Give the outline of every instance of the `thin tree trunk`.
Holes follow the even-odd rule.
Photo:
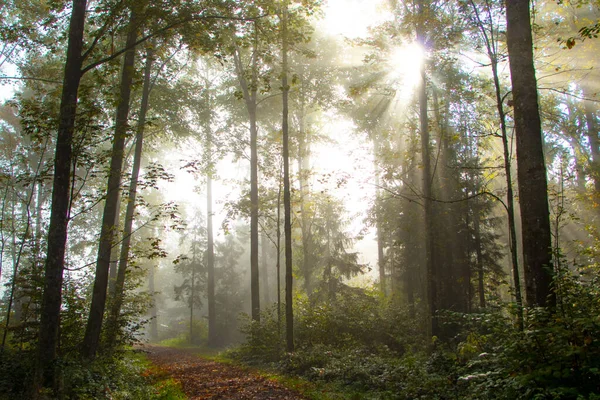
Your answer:
[[[382,223],[381,200],[380,179],[377,162],[377,159],[379,151],[378,140],[374,139],[374,148],[375,156],[374,165],[375,169],[376,201],[375,207],[376,231],[378,255],[379,288],[384,298],[387,294],[386,279],[385,262],[384,245]]]
[[[301,117],[300,131],[298,137],[298,152],[297,157],[299,189],[300,211],[300,226],[302,237],[302,264],[301,269],[304,279],[304,287],[308,297],[311,298],[313,290],[312,283],[311,240],[312,242],[311,222],[306,209],[306,203],[308,200],[307,179],[309,160],[309,154],[306,137],[305,120],[304,92],[301,88],[300,94],[301,98],[301,105],[300,109]]]
[[[148,276],[148,289],[150,294],[152,298],[152,305],[150,309],[150,318],[151,316],[150,325],[150,341],[154,342],[158,341],[158,322],[157,318],[158,316],[156,300],[155,295],[155,265],[151,265],[149,269]]]
[[[514,116],[517,141],[517,161],[520,209],[521,213],[524,265],[527,302],[529,306],[554,306],[556,302],[551,286],[553,275],[551,253],[552,248],[547,189],[547,180],[543,149],[543,142],[538,102],[537,86],[533,56],[533,46],[530,15],[530,1],[518,0],[506,0],[507,39],[514,105]]]
[[[90,311],[82,347],[82,356],[87,359],[95,358],[99,345],[104,311],[106,306],[107,288],[111,251],[114,244],[113,239],[116,228],[114,224],[119,196],[126,135],[127,136],[129,108],[131,89],[134,72],[135,50],[134,46],[137,38],[138,22],[135,8],[131,13],[126,44],[127,50],[125,54],[121,78],[119,103],[117,107],[115,132],[113,143],[105,204],[103,214],[95,276]]]
[[[114,299],[116,294],[116,287],[117,275],[119,260],[119,246],[113,246],[111,253],[111,258],[109,266],[109,275],[108,292],[110,297]],[[117,201],[117,207],[115,213],[115,220],[114,225],[118,227],[120,222],[121,202],[121,193],[119,190],[119,197]],[[119,239],[115,237],[115,239]]]
[[[281,174],[280,176],[277,201],[277,213],[276,244],[276,253],[277,251],[276,260],[277,286],[277,306],[278,328],[278,338],[281,338],[281,324],[282,320],[281,303],[281,236],[281,191],[282,193],[281,184]]]
[[[66,247],[72,152],[72,144],[76,113],[79,86],[81,77],[83,40],[87,0],[74,0],[69,27],[69,34],[59,117],[59,123],[55,154],[52,200],[45,267],[44,289],[40,313],[41,315],[34,379],[32,389],[32,397],[38,398],[41,387],[46,383],[54,380],[54,363],[56,355],[62,298],[62,289],[65,251]]]
[[[282,123],[284,178],[284,222],[285,244],[286,282],[285,288],[286,292],[285,300],[286,306],[286,348],[288,352],[294,352],[293,319],[293,292],[292,257],[291,204],[290,181],[289,152],[289,133],[288,120],[289,116],[288,101],[289,88],[287,75],[288,61],[287,15],[287,3],[283,5],[282,20],[282,90],[283,114]]]
[[[214,248],[213,223],[213,209],[212,186],[213,163],[212,160],[212,133],[210,123],[208,119],[206,126],[206,148],[208,165],[207,182],[206,181],[207,189],[207,292],[208,314],[208,342],[209,346],[213,346],[217,344],[218,338],[217,339],[216,312],[215,287],[215,271]]]
[[[426,79],[425,64],[421,67],[421,81],[419,89],[420,123],[421,142],[422,150],[424,211],[425,233],[426,270],[428,311],[430,320],[428,331],[429,336],[438,336],[439,332],[437,319],[435,315],[438,307],[437,300],[437,273],[433,259],[434,243],[432,197],[432,186],[430,145],[428,113],[427,86]],[[425,46],[425,39],[422,24],[419,24],[417,31],[417,42]],[[423,0],[420,0],[418,6],[419,14],[423,19],[424,11]]]
[[[127,272],[133,227],[134,216],[136,207],[137,191],[142,155],[147,112],[149,107],[149,100],[151,81],[151,73],[154,55],[153,47],[149,47],[147,53],[141,103],[135,140],[135,146],[133,162],[130,180],[122,242],[118,260],[118,266],[114,291],[114,296],[107,322],[107,348],[113,349],[116,344],[116,338],[118,334],[119,326],[118,322],[125,294],[124,291],[126,272]]]
[[[587,126],[587,133],[591,154],[591,166],[590,170],[594,185],[595,193],[600,194],[600,140],[598,136],[599,135],[597,120],[597,108],[595,104],[591,99],[592,96],[588,87],[584,87],[584,96],[587,98],[584,102],[586,122]]]
[[[485,309],[486,305],[484,285],[484,267],[482,250],[481,231],[480,227],[481,219],[481,214],[478,205],[475,205],[474,210],[473,222],[474,226],[474,233],[476,256],[476,261],[478,276],[478,285],[479,305],[480,309]]]
[[[256,321],[260,320],[260,300],[259,271],[258,254],[259,250],[258,223],[258,155],[257,150],[258,131],[256,117],[257,67],[257,60],[258,56],[257,41],[255,39],[255,44],[252,67],[253,84],[252,85],[252,93],[253,105],[249,110],[251,122],[250,127],[251,139],[250,137],[251,157],[250,163],[251,165],[251,188],[250,192],[251,204],[251,288],[252,319]],[[255,35],[258,36],[255,21]]]
[[[251,154],[250,158],[251,180],[250,198],[251,202],[250,217],[250,253],[251,263],[250,267],[251,287],[251,315],[253,320],[260,321],[260,303],[258,251],[259,251],[258,242],[258,162],[257,144],[258,132],[256,117],[258,73],[258,33],[255,20],[254,25],[255,32],[254,51],[252,58],[252,81],[249,86],[245,76],[240,51],[237,47],[234,53],[234,60],[238,76],[246,104],[249,116],[250,128],[250,142]]]
[[[268,268],[267,251],[268,241],[267,236],[264,231],[261,236],[261,254],[262,262],[261,260],[262,267],[262,271],[260,274],[262,281],[261,285],[263,293],[263,301],[265,305],[270,305],[271,302],[270,297],[270,291],[268,273]]]
[[[490,34],[485,29],[484,24],[480,17],[479,10],[472,0],[471,4],[476,16],[478,25],[486,44],[487,55],[490,60],[493,76],[497,108],[501,130],[501,137],[503,145],[504,168],[505,172],[507,187],[507,193],[506,206],[508,217],[508,222],[510,246],[511,262],[514,290],[514,295],[517,306],[518,317],[518,323],[521,330],[523,329],[523,314],[522,299],[518,255],[516,225],[512,176],[512,167],[510,146],[507,129],[506,116],[504,109],[498,70],[498,64],[497,37],[499,33],[495,30],[493,25],[490,26]],[[487,9],[489,20],[492,21],[492,14],[489,4]]]
[[[194,309],[195,287],[196,260],[196,250],[197,240],[195,235],[195,240],[192,249],[193,256],[192,257],[192,263],[191,286],[191,290],[189,302],[190,302],[190,338],[189,342],[191,345],[195,343],[193,342],[194,332],[193,326]]]

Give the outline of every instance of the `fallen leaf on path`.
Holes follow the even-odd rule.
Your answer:
[[[144,346],[149,359],[174,379],[180,383],[185,394],[192,400],[219,399],[248,400],[306,400],[300,394],[284,387],[279,383],[269,379],[252,373],[238,367],[220,363],[202,358],[197,355],[185,350],[155,346]]]

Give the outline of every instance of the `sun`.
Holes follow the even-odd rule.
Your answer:
[[[416,42],[412,42],[393,48],[390,53],[387,60],[388,68],[388,78],[394,88],[399,91],[401,95],[407,96],[411,95],[414,90],[421,82],[421,71],[425,62],[426,54],[422,46]]]
[[[388,59],[389,68],[390,68],[389,76],[402,81],[403,85],[406,86],[414,85],[418,84],[421,78],[421,70],[425,60],[425,52],[421,45],[415,42],[393,48]]]

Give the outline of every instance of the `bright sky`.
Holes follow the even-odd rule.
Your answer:
[[[319,23],[319,27],[328,33],[334,35],[340,35],[352,38],[365,37],[368,33],[368,27],[384,21],[389,18],[389,14],[384,11],[384,0],[327,0],[327,4],[325,7],[325,18]]]

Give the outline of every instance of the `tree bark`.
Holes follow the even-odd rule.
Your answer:
[[[263,293],[263,305],[271,305],[268,271],[269,265],[267,257],[267,252],[268,240],[267,235],[264,231],[261,235],[260,248],[261,246],[261,259],[262,270],[260,273],[261,281],[262,279],[261,285]]]
[[[111,260],[109,266],[109,272],[108,295],[112,298],[114,298],[116,293],[116,285],[118,268],[119,260],[119,246],[113,246],[111,253]],[[121,193],[119,190],[119,198],[117,201],[117,207],[115,213],[115,226],[118,226],[120,222],[121,202]],[[115,236],[115,239],[118,240],[118,237]]]
[[[421,141],[421,146],[423,170],[423,186],[424,208],[425,237],[426,270],[427,292],[427,298],[429,318],[429,336],[438,336],[439,332],[437,319],[435,314],[438,308],[437,295],[437,273],[433,259],[434,243],[433,211],[432,204],[432,182],[430,141],[428,111],[427,84],[425,64],[421,68],[421,80],[419,89],[419,110]],[[424,23],[422,20],[417,27],[417,41],[420,45],[425,46]],[[420,20],[424,18],[424,7],[423,0],[419,0],[418,11]]]
[[[158,319],[157,321],[158,313],[158,308],[156,303],[155,290],[155,265],[151,265],[148,272],[148,290],[152,299],[152,305],[150,309],[150,315],[151,319],[150,324],[150,330],[149,334],[151,342],[158,342]]]
[[[524,266],[527,302],[529,306],[553,306],[556,302],[551,287],[553,275],[551,255],[551,232],[550,228],[546,170],[543,151],[543,142],[533,55],[533,46],[530,15],[530,1],[518,0],[506,0],[507,34],[507,44],[513,93],[515,126],[517,141],[517,159],[519,198],[521,212]]]
[[[289,152],[289,128],[288,124],[289,114],[288,97],[289,93],[288,76],[287,78],[288,58],[287,17],[287,2],[282,12],[282,92],[283,113],[282,122],[283,155],[284,171],[284,222],[285,244],[285,278],[286,282],[285,289],[286,321],[286,348],[288,352],[294,352],[293,318],[293,292],[292,255],[291,204],[290,179]]]
[[[308,196],[308,184],[307,180],[310,166],[310,152],[307,140],[307,132],[305,124],[305,94],[302,87],[299,94],[300,96],[300,131],[298,137],[298,150],[297,159],[299,188],[300,226],[302,237],[302,260],[301,269],[304,279],[304,287],[308,297],[311,298],[313,293],[312,276],[312,266],[311,253],[312,234],[311,230],[312,224],[310,219],[315,217],[307,213],[306,204],[309,201]]]
[[[135,46],[138,25],[136,11],[132,9],[130,18],[129,27],[126,43],[127,50],[125,54],[120,86],[120,95],[116,113],[116,122],[104,210],[100,236],[95,278],[89,315],[82,347],[82,356],[87,359],[93,359],[97,352],[99,344],[103,318],[105,308],[111,251],[114,244],[113,239],[116,228],[115,219],[120,188],[122,167],[124,155],[125,141],[127,135],[130,95],[134,72]]]
[[[254,21],[255,37],[252,59],[252,81],[249,86],[244,74],[244,68],[242,64],[240,51],[237,47],[234,56],[234,60],[238,76],[246,104],[247,110],[249,115],[250,129],[250,144],[251,152],[250,159],[251,179],[250,198],[251,202],[250,217],[250,249],[251,305],[251,316],[254,321],[260,321],[260,298],[258,253],[259,249],[258,224],[258,162],[257,145],[258,131],[256,117],[257,102],[258,68],[258,32]]]
[[[210,125],[210,118],[206,123],[206,147],[208,167],[207,182],[206,181],[207,189],[207,292],[208,314],[208,342],[209,346],[213,346],[217,344],[218,338],[217,339],[216,312],[215,285],[215,268],[214,245],[213,220],[212,176],[213,172],[212,153],[212,133]]]
[[[141,102],[135,141],[134,155],[128,194],[125,217],[125,223],[123,231],[123,238],[119,255],[117,272],[114,287],[114,296],[107,322],[107,338],[106,345],[108,349],[113,349],[116,344],[116,338],[118,334],[119,326],[118,322],[125,294],[124,291],[126,272],[127,272],[133,227],[134,216],[136,207],[137,189],[143,149],[143,144],[146,121],[146,117],[149,106],[149,100],[151,81],[151,73],[154,54],[153,49],[149,47],[147,53]]]
[[[474,237],[474,244],[476,252],[476,261],[478,277],[478,286],[479,308],[484,310],[486,307],[486,303],[484,285],[484,267],[482,249],[481,232],[480,228],[481,220],[481,215],[479,205],[475,204],[473,211]]]
[[[512,173],[512,169],[511,152],[507,129],[506,114],[504,108],[498,69],[498,46],[497,42],[499,33],[497,28],[492,25],[489,26],[489,32],[485,29],[485,25],[480,16],[479,10],[472,0],[471,5],[475,13],[476,21],[486,45],[487,54],[491,64],[495,91],[496,103],[501,130],[501,136],[503,147],[504,168],[505,172],[507,187],[506,210],[507,208],[511,262],[514,290],[514,295],[518,310],[518,320],[519,326],[522,331],[523,323],[522,296],[519,270],[517,240]],[[487,4],[488,21],[493,21],[492,14],[491,5]]]
[[[587,126],[587,134],[591,152],[590,173],[594,183],[595,194],[600,193],[600,140],[598,135],[599,133],[597,119],[597,108],[595,104],[591,99],[593,96],[588,87],[584,87],[584,95],[586,99],[584,102],[586,122]]]
[[[45,267],[44,289],[40,313],[41,317],[32,396],[36,399],[43,384],[54,380],[53,364],[56,357],[61,304],[65,249],[66,249],[72,153],[72,143],[77,106],[78,92],[81,77],[83,40],[87,0],[74,0],[69,27],[69,34],[59,117],[59,123],[55,154],[52,200],[48,240],[48,248]]]

